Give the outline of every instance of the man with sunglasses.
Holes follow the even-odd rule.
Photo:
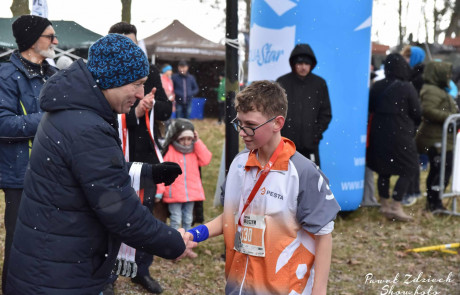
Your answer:
[[[11,25],[18,49],[13,52],[8,62],[0,64],[0,187],[5,195],[5,215],[4,219],[6,231],[2,280],[3,294],[8,270],[8,259],[11,247],[20,202],[23,189],[24,177],[30,154],[33,140],[42,116],[38,98],[43,85],[57,70],[47,63],[46,59],[55,57],[54,46],[59,43],[51,23],[48,19],[37,16],[22,15]]]

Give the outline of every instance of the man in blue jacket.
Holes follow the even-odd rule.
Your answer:
[[[40,106],[45,112],[37,131],[28,169],[25,176],[24,187],[10,258],[10,267],[7,279],[6,294],[22,295],[31,294],[63,295],[78,294],[100,294],[112,273],[121,243],[167,259],[175,259],[197,244],[185,243],[182,237],[184,231],[179,232],[159,221],[143,206],[131,185],[131,181],[120,144],[116,113],[128,113],[136,100],[144,97],[143,85],[147,78],[149,65],[146,56],[138,46],[127,37],[117,34],[108,34],[90,47],[87,65],[81,59],[75,62],[68,68],[59,72],[47,81],[40,94]],[[171,179],[163,179],[170,183]]]
[[[197,83],[194,76],[188,73],[188,64],[185,60],[181,60],[178,64],[178,73],[172,74],[172,79],[174,86],[175,97],[176,103],[176,112],[177,118],[189,118],[191,111],[191,103],[192,99],[199,91]]]
[[[11,27],[18,47],[12,54],[9,62],[0,64],[0,187],[3,191],[5,196],[5,212],[4,219],[6,231],[2,280],[2,290],[4,291],[8,269],[8,258],[13,238],[17,215],[23,189],[24,176],[29,159],[33,139],[42,116],[38,98],[41,89],[46,80],[56,72],[55,68],[49,65],[45,59],[55,57],[54,46],[58,44],[58,40],[51,23],[48,19],[37,16],[23,15],[16,20]]]

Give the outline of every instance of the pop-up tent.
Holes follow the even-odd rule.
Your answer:
[[[206,39],[189,29],[178,20],[174,20],[171,24],[162,30],[144,39],[145,46],[149,55],[155,55],[156,59],[175,61],[182,59],[193,59],[199,61],[208,61],[225,60],[225,46]]]
[[[73,21],[67,21],[61,20],[59,21],[51,20],[53,27],[57,34],[59,43],[56,49],[57,53],[57,56],[63,55],[67,55],[75,59],[81,57],[86,58],[88,49],[92,44],[102,36],[85,28]],[[0,57],[7,55],[17,48],[16,42],[12,33],[12,24],[16,18],[0,18]]]
[[[219,83],[218,77],[220,72],[223,72],[225,68],[225,46],[221,44],[213,42],[204,38],[187,27],[178,20],[174,20],[171,24],[160,31],[144,39],[143,40],[147,50],[149,57],[152,57],[152,63],[157,64],[160,69],[163,64],[169,64],[173,66],[174,72],[176,72],[178,61],[185,58],[189,63],[189,72],[195,76],[200,90],[197,97],[206,98],[206,104],[204,108],[204,117],[216,117],[218,109],[215,90]]]

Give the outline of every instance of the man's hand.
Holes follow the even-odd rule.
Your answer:
[[[198,244],[197,242],[193,242],[193,235],[188,232],[184,232],[186,231],[182,228],[178,229],[178,230],[183,238],[186,248],[186,249],[182,255],[175,259],[177,261],[185,257],[194,258],[198,257],[197,256],[197,254],[191,250],[196,247]]]
[[[171,162],[163,162],[165,163],[157,164],[153,164],[152,167],[152,172],[153,182],[156,184],[160,183],[164,183],[167,186],[171,185],[178,176],[182,174],[182,172],[181,168],[177,163]]]
[[[154,87],[151,92],[144,96],[144,97],[135,108],[135,114],[137,118],[140,118],[144,116],[145,114],[145,112],[149,111],[153,108],[155,101],[154,97],[156,90],[156,88]]]

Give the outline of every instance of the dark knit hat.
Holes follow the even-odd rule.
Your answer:
[[[135,44],[132,40],[125,36],[118,34],[108,34],[95,42],[89,49],[87,67],[101,89],[106,89],[119,87],[131,83],[148,76],[149,72],[149,65],[147,57],[140,47]]]
[[[307,55],[298,55],[294,60],[294,64],[301,63],[305,63],[311,65],[313,64],[313,61],[311,57]]]
[[[17,43],[19,51],[22,52],[30,48],[34,44],[49,25],[53,24],[46,18],[34,15],[22,15],[17,19],[13,22],[12,27],[13,34]]]
[[[181,66],[188,66],[188,64],[186,60],[183,59],[179,61],[178,65]]]

